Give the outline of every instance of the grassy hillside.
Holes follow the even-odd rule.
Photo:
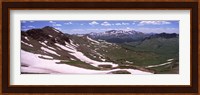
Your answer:
[[[175,70],[173,73],[177,71],[178,72],[177,68],[178,64],[179,52],[179,47],[178,38],[172,38],[168,39],[160,38],[153,38],[155,39],[150,39],[140,42],[133,42],[129,43],[121,44],[121,48],[117,48],[117,49],[112,48],[108,49],[110,51],[105,54],[109,56],[109,58],[117,63],[122,64],[127,64],[139,66],[144,67],[152,65],[158,65],[167,62],[168,59],[174,59],[172,63],[173,65],[174,66],[169,66],[169,65],[150,68],[151,69],[156,71],[156,73],[162,73],[173,72],[170,70]],[[172,69],[175,68],[177,69]]]

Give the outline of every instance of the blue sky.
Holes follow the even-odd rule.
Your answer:
[[[30,29],[37,28],[42,28],[46,26],[51,26],[65,33],[72,34],[82,34],[94,32],[104,32],[110,30],[134,30],[139,31],[145,33],[160,33],[164,32],[169,33],[179,33],[179,21],[175,21],[171,20],[170,21],[166,20],[128,20],[55,20],[49,21],[51,20],[46,21],[32,20],[24,20],[22,21],[21,22],[21,30],[25,31]]]

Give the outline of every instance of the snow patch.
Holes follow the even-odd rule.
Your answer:
[[[100,42],[97,41],[92,39],[87,36],[87,39],[95,43],[99,44]]]
[[[38,56],[41,57],[51,59],[53,59],[53,57],[45,55],[40,55],[42,56]]]
[[[157,67],[167,65],[173,63],[171,62],[167,62],[165,63],[156,65],[152,65],[145,67],[148,68]]]
[[[86,56],[81,52],[75,51],[77,52],[69,53],[74,56],[78,59],[84,62],[91,64],[93,66],[98,67],[98,65],[111,65],[113,67],[117,67],[118,65],[111,62],[101,62],[94,60],[91,59]]]
[[[60,55],[56,53],[56,52],[44,47],[41,47],[41,49],[47,52],[55,55],[60,56]]]
[[[73,44],[75,43],[71,40],[70,39],[70,44],[75,47],[76,47],[80,46],[77,44]]]
[[[75,60],[77,59],[70,58],[70,60]]]
[[[56,30],[58,29],[52,29],[55,31],[59,33],[61,31]]]
[[[49,37],[54,37],[51,35],[49,35]]]
[[[113,45],[114,44],[104,41],[104,43],[109,45]]]
[[[70,44],[66,42],[65,43],[66,45],[65,46],[71,49],[75,50],[76,48]]]
[[[127,63],[132,64],[133,62],[128,61],[124,61]]]
[[[26,43],[22,41],[21,40],[22,43],[28,46],[33,47],[33,45]]]
[[[28,41],[29,41],[28,37],[23,37]]]
[[[101,59],[102,61],[106,61],[106,59]]]
[[[49,46],[44,43],[39,41],[39,43],[49,48],[49,49],[56,50],[55,48]]]
[[[46,43],[49,42],[45,40],[44,42]]]
[[[39,41],[39,43],[45,46],[48,46],[44,43]]]
[[[64,50],[71,52],[75,52],[75,50],[70,48],[68,48],[64,46],[57,43],[55,43],[55,45],[63,49]]]
[[[175,59],[169,59],[166,61],[173,61]]]

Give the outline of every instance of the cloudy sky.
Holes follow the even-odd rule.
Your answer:
[[[144,20],[146,21],[140,20],[63,20],[43,21],[36,21],[24,20],[22,21],[21,22],[21,30],[25,31],[30,29],[37,28],[42,28],[46,26],[51,26],[65,33],[72,34],[83,34],[93,32],[104,32],[108,30],[134,30],[139,31],[145,33],[160,33],[164,32],[169,33],[179,33],[179,21],[167,21],[161,20],[163,21],[153,20]]]

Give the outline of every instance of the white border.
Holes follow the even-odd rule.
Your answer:
[[[10,84],[13,85],[190,85],[190,10],[11,10],[10,13],[10,56]],[[20,26],[20,20],[179,20],[179,32],[180,41],[179,46],[179,55],[180,61],[179,59],[180,67],[179,74],[166,74],[144,75],[70,75],[66,74],[56,75],[41,75],[37,74],[27,75],[20,75]]]

